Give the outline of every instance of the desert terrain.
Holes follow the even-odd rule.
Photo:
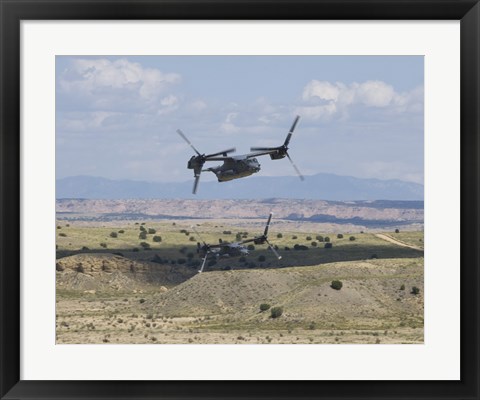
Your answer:
[[[217,219],[211,208],[196,209],[193,216],[172,216],[169,207],[163,207],[163,218],[158,218],[158,208],[147,218],[134,218],[131,203],[108,218],[98,204],[81,208],[78,200],[68,200],[61,205],[56,224],[57,243],[56,282],[56,343],[176,343],[180,344],[223,343],[254,344],[364,343],[373,344],[398,343],[423,343],[423,236],[420,210],[365,210],[357,205],[358,211],[343,209],[331,215],[353,218],[365,212],[373,213],[367,217],[389,222],[387,226],[365,224],[318,222],[291,217],[291,210],[275,213],[267,238],[282,257],[279,261],[266,245],[255,245],[245,257],[208,258],[203,273],[197,273],[203,257],[197,253],[197,242],[215,243],[245,240],[262,234],[270,207],[263,208],[254,203],[243,215],[234,217],[239,204],[231,204],[231,216],[225,209],[228,218]],[[297,208],[297,214],[309,215],[305,204]],[[137,212],[144,217],[146,208],[137,204]],[[335,287],[334,281],[341,281],[341,288]]]

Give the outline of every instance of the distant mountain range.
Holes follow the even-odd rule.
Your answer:
[[[296,177],[251,177],[220,183],[215,181],[201,182],[197,195],[192,195],[193,177],[191,181],[175,183],[167,183],[126,180],[113,180],[99,177],[83,176],[68,177],[56,180],[56,199],[74,198],[93,199],[262,199],[275,198],[298,199],[335,200],[341,201],[358,200],[411,200],[424,201],[424,185],[397,180],[364,179],[346,176],[340,176],[332,174],[317,174],[305,177],[305,181],[301,181]]]

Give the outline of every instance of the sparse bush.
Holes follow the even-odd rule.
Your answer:
[[[66,237],[68,235],[64,233],[59,233],[59,236],[64,237]]]
[[[403,290],[401,291],[405,290],[405,286],[403,283],[400,288],[400,290]]]
[[[222,232],[224,233],[222,234],[227,235],[229,235],[233,232],[226,230]]]
[[[236,240],[239,241],[242,239],[242,234],[241,233],[237,233],[236,236]]]
[[[111,232],[110,235],[110,237],[115,238],[119,237],[118,236],[118,233],[116,232]]]
[[[331,283],[330,287],[336,290],[340,290],[343,286],[343,283],[341,281],[337,280],[333,280]]]
[[[349,239],[350,241],[354,241],[357,239],[353,236],[350,236]]]
[[[293,235],[292,238],[294,240],[296,240],[298,237],[295,235]]]
[[[196,241],[195,237],[194,236],[190,236],[189,239],[189,241],[193,241],[192,242]]]
[[[286,246],[284,248],[285,251],[290,251],[290,247]]]
[[[122,229],[123,230],[119,230],[118,233],[122,234],[126,232]]]
[[[317,242],[316,241],[312,241],[311,244],[312,247],[317,247]]]
[[[81,249],[82,251],[86,251],[90,249],[89,248],[85,246],[84,245]]]
[[[324,244],[324,248],[329,249],[333,247],[332,243],[328,242]]]
[[[277,236],[277,238],[283,238],[283,234],[282,233],[278,233]]]
[[[337,238],[340,239],[342,239],[343,238],[343,234],[337,234]]]
[[[301,251],[305,250],[308,250],[308,247],[303,245],[295,244],[294,246],[294,250],[299,250],[297,251],[303,250]]]
[[[59,263],[56,263],[56,271],[64,271],[64,269],[65,269],[63,265]]]
[[[58,224],[57,229],[61,229],[61,226],[59,225]]]
[[[262,312],[267,310],[270,309],[271,305],[267,303],[263,303],[261,304],[260,305],[260,311],[262,311]]]
[[[322,242],[324,241],[324,237],[322,235],[318,235],[317,234],[316,239],[318,242]]]
[[[139,228],[141,232],[146,232],[146,229],[143,225],[142,223],[142,227],[141,225]]]
[[[103,243],[100,243],[100,246],[103,248],[107,248],[107,244],[105,242],[101,242]]]
[[[312,237],[311,236],[307,236],[306,239],[306,241],[311,241],[312,239]]]
[[[76,271],[80,273],[84,273],[85,271],[82,263],[78,263],[76,267]]]
[[[264,255],[260,255],[258,258],[259,263],[260,262],[264,262],[266,259]]]
[[[157,235],[155,237],[154,235],[152,239],[153,241],[154,242],[160,242],[162,241],[162,237]]]
[[[283,308],[278,306],[276,307],[271,308],[271,318],[276,318],[280,317],[283,313]]]
[[[155,234],[156,232],[157,231],[153,228],[148,228],[148,234]]]
[[[140,242],[140,246],[141,246],[145,249],[150,249],[150,244],[146,242]]]
[[[136,247],[132,249],[132,252],[139,252],[139,248]]]
[[[139,239],[144,240],[148,239],[147,238],[147,233],[145,231],[141,231],[143,232],[140,232],[139,237]]]
[[[328,236],[324,238],[324,242],[330,242],[330,238]]]
[[[411,295],[412,294],[416,295],[420,293],[420,289],[418,287],[414,286],[413,286],[411,291]]]
[[[309,325],[308,329],[310,330],[314,330],[316,329],[316,325],[315,322],[312,321]]]
[[[395,233],[399,233],[400,232],[399,229],[395,229]]]
[[[255,246],[251,244],[247,246],[247,249],[251,251],[255,250]]]

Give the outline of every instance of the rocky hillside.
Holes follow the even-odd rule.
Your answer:
[[[162,291],[191,277],[196,272],[184,267],[163,265],[142,261],[134,261],[114,254],[94,254],[80,254],[59,259],[56,263],[56,283],[58,289],[92,291],[124,291],[141,290],[147,286],[154,286]]]
[[[190,279],[166,292],[158,295],[153,301],[145,304],[145,310],[159,315],[176,316],[227,315],[244,323],[268,322],[269,313],[259,313],[259,304],[266,303],[275,306],[282,306],[284,310],[283,321],[314,321],[320,325],[348,323],[353,320],[363,321],[367,324],[381,324],[388,321],[397,324],[404,318],[407,322],[412,316],[419,324],[423,324],[423,259],[391,259],[335,263],[313,266],[266,270],[242,270],[205,272],[194,276]],[[331,281],[339,278],[343,283],[341,290],[335,290],[330,287]],[[415,295],[410,292],[413,286],[420,288],[420,293]]]

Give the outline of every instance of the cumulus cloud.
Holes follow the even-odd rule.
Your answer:
[[[85,104],[89,104],[91,108],[100,109],[109,109],[124,105],[130,106],[135,103],[144,106],[157,102],[160,98],[169,99],[165,95],[168,88],[180,82],[181,78],[179,74],[173,73],[165,73],[157,69],[144,67],[138,63],[132,62],[125,59],[112,60],[106,59],[77,59],[71,59],[70,65],[60,75],[58,81],[58,90],[63,94],[72,94],[78,100],[83,99]]]
[[[417,111],[423,111],[423,88],[419,87],[405,93],[396,92],[392,86],[382,81],[368,81],[361,83],[355,83],[347,84],[340,82],[333,83],[326,81],[311,80],[304,88],[302,94],[302,103],[297,107],[296,112],[310,119],[328,119],[336,115],[345,116],[350,108],[354,106],[361,106],[369,108],[374,108],[387,109],[394,112]]]

